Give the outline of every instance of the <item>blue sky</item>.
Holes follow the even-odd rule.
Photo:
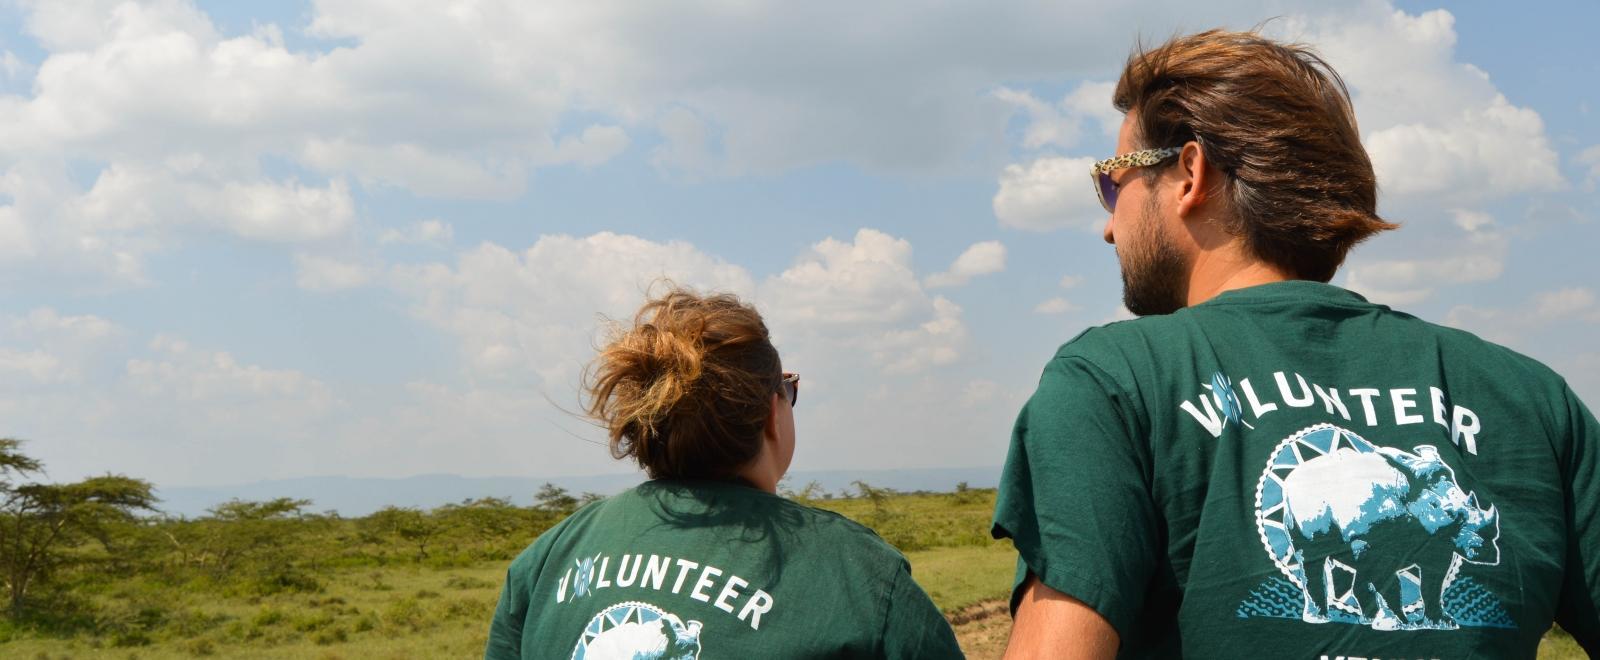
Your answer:
[[[1177,3],[835,3],[556,3],[331,0],[316,2],[10,2],[0,12],[0,417],[59,480],[115,470],[176,487],[316,475],[399,476],[423,473],[550,476],[623,471],[580,417],[576,380],[606,317],[626,316],[655,277],[748,295],[767,314],[788,367],[805,374],[796,469],[998,465],[1013,417],[1051,351],[1083,328],[1123,316],[1114,252],[1097,237],[1102,217],[1083,171],[1113,149],[1109,88],[1134,40],[1215,26],[1248,27],[1271,17],[1270,34],[1313,43],[1350,82],[1365,140],[1380,173],[1382,212],[1406,226],[1359,248],[1334,282],[1437,322],[1466,328],[1550,362],[1589,401],[1600,399],[1600,271],[1590,254],[1600,234],[1599,50],[1583,31],[1600,20],[1593,3],[1550,4],[1537,11],[1497,3],[1263,2]]]

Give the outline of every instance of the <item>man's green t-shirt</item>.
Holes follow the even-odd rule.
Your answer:
[[[746,486],[720,482],[656,480],[583,508],[543,534],[512,563],[490,630],[485,657],[493,660],[565,658],[643,658],[680,660],[730,658],[957,658],[962,656],[947,621],[912,578],[907,560],[870,530],[833,513],[807,507]]]
[[[1094,608],[1119,631],[1122,657],[1491,658],[1533,657],[1540,638],[1556,620],[1592,652],[1600,651],[1600,425],[1557,375],[1534,361],[1463,332],[1426,323],[1333,286],[1296,280],[1233,291],[1176,313],[1093,328],[1061,347],[1017,420],[997,502],[993,534],[1011,538],[1020,553],[1018,587],[1027,573]]]

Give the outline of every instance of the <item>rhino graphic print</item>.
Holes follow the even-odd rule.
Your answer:
[[[1476,494],[1465,489],[1433,445],[1417,445],[1411,451],[1374,445],[1350,431],[1320,423],[1286,439],[1272,452],[1257,488],[1257,529],[1271,559],[1299,594],[1292,613],[1280,603],[1275,612],[1268,602],[1273,584],[1264,585],[1240,608],[1240,616],[1293,616],[1309,623],[1364,623],[1378,630],[1453,629],[1461,625],[1505,625],[1509,623],[1497,599],[1469,578],[1458,579],[1463,563],[1490,567],[1499,564],[1499,512],[1494,505],[1482,506]]]
[[[614,605],[596,614],[586,626],[572,654],[572,660],[696,660],[701,650],[699,636],[703,626],[700,621],[690,621],[686,624],[677,616],[648,603],[630,601]]]

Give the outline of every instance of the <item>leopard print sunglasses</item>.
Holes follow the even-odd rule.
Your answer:
[[[1091,177],[1100,202],[1107,213],[1114,213],[1120,186],[1111,178],[1111,173],[1123,169],[1156,165],[1168,160],[1181,153],[1181,148],[1157,148],[1136,151],[1106,159],[1095,163],[1091,169]]]

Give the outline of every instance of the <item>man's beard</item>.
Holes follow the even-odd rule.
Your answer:
[[[1169,314],[1186,306],[1189,272],[1189,264],[1184,254],[1168,237],[1157,215],[1156,201],[1153,195],[1146,199],[1136,229],[1136,240],[1125,250],[1119,248],[1118,253],[1124,286],[1124,305],[1132,314],[1139,316]]]

